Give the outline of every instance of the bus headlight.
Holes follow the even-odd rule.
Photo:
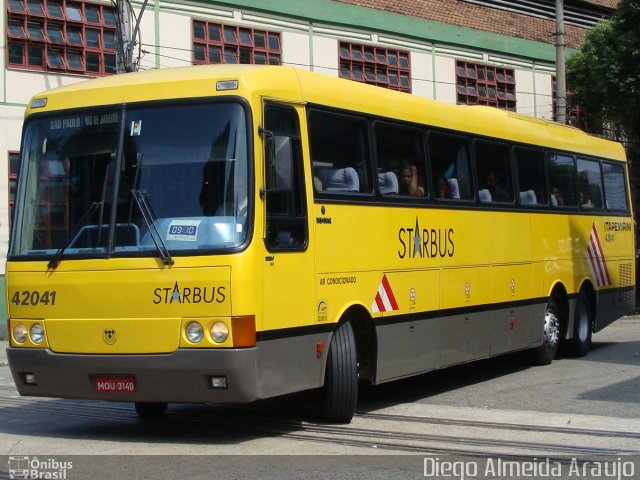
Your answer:
[[[228,338],[229,334],[229,330],[227,326],[224,322],[218,321],[211,325],[210,330],[211,338],[217,343],[222,343]]]
[[[25,342],[27,338],[27,330],[26,326],[20,323],[16,325],[15,324],[13,331],[13,337],[16,342],[21,344]]]
[[[29,333],[30,338],[33,343],[37,344],[41,344],[44,340],[45,336],[44,332],[44,328],[40,324],[36,323],[31,326]]]
[[[197,322],[191,322],[186,326],[185,333],[188,340],[193,343],[198,343],[202,340],[204,333],[202,326]]]

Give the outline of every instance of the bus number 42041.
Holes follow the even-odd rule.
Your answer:
[[[23,291],[18,291],[14,293],[11,302],[16,305],[23,306],[55,305],[56,299],[56,291],[30,291],[27,290]]]

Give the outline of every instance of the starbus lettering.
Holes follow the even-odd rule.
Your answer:
[[[398,238],[400,245],[398,252],[399,258],[420,258],[453,257],[455,250],[454,237],[454,232],[453,228],[420,228],[417,217],[415,227],[401,227],[398,232]]]
[[[156,304],[169,304],[176,303],[187,304],[210,303],[224,303],[226,300],[226,287],[222,286],[187,287],[181,288],[176,281],[173,287],[160,287],[155,289],[153,303]]]

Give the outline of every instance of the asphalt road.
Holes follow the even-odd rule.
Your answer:
[[[6,342],[0,342],[0,478],[9,478],[9,468],[27,465],[40,478],[245,478],[510,478],[514,475],[499,477],[494,460],[532,461],[539,475],[545,466],[561,464],[566,478],[572,459],[612,462],[611,469],[618,465],[619,478],[639,478],[640,471],[640,317],[625,317],[594,336],[593,350],[583,359],[560,358],[547,367],[529,367],[515,355],[482,361],[362,390],[356,416],[350,425],[327,425],[314,420],[312,394],[295,395],[245,406],[197,405],[170,405],[168,415],[161,421],[139,421],[131,404],[20,397],[14,387],[5,356]],[[459,462],[460,476],[447,473],[446,461]],[[633,477],[625,476],[633,466]],[[600,478],[583,474],[580,478]]]

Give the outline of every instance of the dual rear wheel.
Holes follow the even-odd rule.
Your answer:
[[[543,328],[543,344],[531,351],[531,362],[536,365],[546,365],[550,364],[557,354],[559,346],[561,327],[559,310],[554,299],[550,297],[545,310]]]
[[[566,340],[563,347],[567,354],[574,357],[580,357],[587,354],[591,346],[593,322],[593,314],[590,302],[588,296],[584,290],[579,293],[576,303],[572,336],[571,338]]]
[[[571,338],[562,341],[563,352],[571,356],[577,357],[586,355],[590,349],[592,336],[593,316],[591,305],[587,293],[583,290],[579,293],[576,304]],[[545,309],[543,329],[543,343],[531,352],[532,363],[539,365],[545,365],[550,364],[557,354],[560,346],[562,331],[562,326],[559,308],[554,298],[550,298]]]

